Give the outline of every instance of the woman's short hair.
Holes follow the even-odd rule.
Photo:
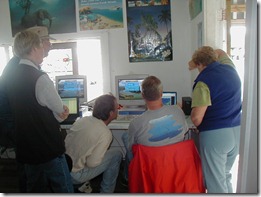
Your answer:
[[[149,101],[153,101],[157,100],[162,97],[163,86],[160,80],[155,76],[150,76],[146,78],[145,78],[143,82],[142,83],[142,91],[144,99]]]
[[[205,66],[214,62],[217,61],[217,56],[213,48],[209,46],[204,46],[200,48],[195,51],[192,57],[192,61],[196,64],[203,64]]]
[[[34,32],[27,30],[19,32],[15,35],[14,42],[14,54],[19,57],[22,58],[23,58],[29,55],[34,47],[39,48],[42,42],[41,41],[38,34]]]
[[[115,105],[116,103],[116,98],[112,95],[107,94],[99,97],[95,100],[93,111],[93,116],[104,121],[107,120],[108,120],[111,111],[115,111],[116,107]]]

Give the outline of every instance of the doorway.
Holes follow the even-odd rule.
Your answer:
[[[236,69],[238,73],[241,80],[241,93],[242,103],[243,101],[244,84],[245,66],[245,44],[246,26],[245,22],[246,16],[246,1],[244,0],[226,0],[226,24],[227,31],[226,29],[227,35],[227,50],[231,57],[236,67]],[[238,172],[239,159],[240,155],[238,155],[232,168],[232,180],[233,192],[237,192]]]

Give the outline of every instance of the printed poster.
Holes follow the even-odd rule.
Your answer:
[[[11,22],[12,34],[13,36],[18,32],[30,27],[37,26],[47,26],[50,34],[71,33],[77,31],[76,24],[76,11],[75,0],[9,0],[10,13],[11,17]]]
[[[118,28],[123,28],[123,17],[122,4],[122,0],[79,0],[79,21],[80,31],[91,30],[105,29]]]
[[[172,48],[172,40],[171,17],[171,9],[169,0],[160,0],[150,1],[146,0],[140,1],[126,0],[127,12],[127,23],[128,35],[129,57],[129,62],[137,62],[160,61],[170,61],[173,59]]]

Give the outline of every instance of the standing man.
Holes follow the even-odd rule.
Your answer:
[[[107,126],[111,121],[117,118],[118,112],[118,106],[119,106],[115,97],[111,95],[102,95],[96,99],[93,110],[92,116],[86,116],[76,121],[73,125],[65,139],[66,149],[66,153],[73,159],[73,166],[71,174],[72,178],[74,184],[81,184],[87,182],[81,187],[80,191],[90,193],[91,189],[89,185],[89,181],[103,172],[103,177],[100,188],[100,193],[113,193],[115,188],[122,158],[122,152],[118,149],[111,149],[110,146],[113,138],[111,131]]]
[[[241,108],[241,82],[237,72],[233,63],[226,53],[220,49],[216,50],[208,46],[203,46],[194,52],[192,59],[189,63],[189,69],[191,70],[197,68],[199,72],[199,74],[195,81],[193,88],[191,119],[192,121],[199,131],[199,143],[206,188],[208,193],[232,193],[231,174],[231,169],[239,152],[240,132]]]
[[[16,72],[16,68],[17,68],[19,64],[20,58],[14,54],[14,55],[8,63],[4,69],[2,74],[0,78],[0,119],[1,141],[1,145],[3,145],[8,148],[13,147],[11,148],[15,147],[15,141],[16,143],[14,129],[15,131],[14,124],[14,120],[13,115],[10,108],[8,99],[3,85],[5,81],[11,78],[12,78],[14,72]],[[51,37],[49,36],[47,27],[43,26],[37,26],[29,28],[27,30],[38,34],[42,42],[44,51],[44,57],[47,57],[49,52],[51,48],[51,44],[50,41]],[[26,184],[23,166],[18,163],[18,170],[20,174],[19,178],[20,192],[26,192]]]
[[[54,192],[63,192],[61,193],[73,192],[73,188],[68,167],[65,157],[65,145],[60,130],[59,121],[66,119],[69,113],[68,108],[64,106],[52,82],[46,73],[39,70],[44,57],[43,43],[37,33],[27,30],[16,34],[14,42],[14,53],[20,60],[18,65],[16,65],[15,69],[12,73],[12,77],[5,79],[4,83],[8,98],[14,118],[16,138],[16,158],[18,162],[23,164],[27,180],[27,192],[46,192],[48,187]]]
[[[12,78],[14,72],[16,72],[16,68],[18,67],[20,59],[18,56],[14,55],[5,67],[2,74],[0,78],[0,94],[0,123],[1,135],[2,141],[1,139],[1,144],[8,148],[11,147],[15,147],[14,130],[14,122],[9,104],[4,88],[3,84],[5,80]],[[47,57],[49,52],[51,48],[50,38],[47,27],[43,26],[36,26],[34,27],[28,28],[27,30],[38,34],[42,42],[44,50],[44,57]]]

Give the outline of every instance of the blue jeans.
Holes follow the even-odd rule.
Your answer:
[[[231,180],[232,178],[231,170],[236,158],[239,153],[240,133],[240,126],[236,126],[238,127],[227,128],[212,130],[201,132],[199,134],[200,152],[206,188],[208,193],[232,193],[233,191]]]
[[[73,184],[80,184],[86,182],[103,173],[103,179],[102,179],[100,192],[103,193],[113,193],[115,188],[119,171],[122,158],[122,154],[120,150],[118,149],[109,149],[105,154],[101,164],[96,167],[92,168],[85,167],[85,168],[77,172],[71,172],[71,173]]]
[[[35,165],[27,164],[24,165],[24,169],[26,174],[27,182],[27,192],[37,193],[41,193],[50,192],[50,188],[52,192],[59,193],[73,193],[74,191],[73,186],[71,180],[70,174],[67,163],[64,154],[48,162],[40,164]]]
[[[124,132],[126,133],[123,133],[122,137],[121,137],[126,150],[125,160],[124,165],[124,177],[127,182],[128,180],[128,169],[131,159],[132,161],[133,155],[131,148],[130,150],[129,148],[128,135],[129,137],[128,132]]]

